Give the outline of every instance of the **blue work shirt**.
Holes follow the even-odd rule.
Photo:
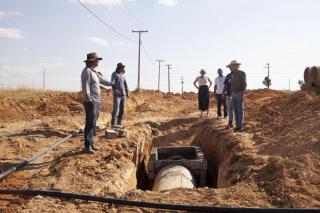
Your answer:
[[[115,70],[112,74],[111,78],[111,82],[113,86],[112,86],[114,94],[120,96],[125,96],[127,95],[129,90],[128,89],[127,83],[124,75],[122,75],[116,71]]]

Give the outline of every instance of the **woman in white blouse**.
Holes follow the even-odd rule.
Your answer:
[[[203,111],[207,111],[207,117],[209,113],[209,89],[212,85],[212,82],[209,77],[206,76],[206,74],[205,70],[201,69],[200,73],[201,75],[196,78],[193,84],[198,90],[198,100],[199,108],[201,112],[201,116],[199,117],[203,117],[202,116]]]

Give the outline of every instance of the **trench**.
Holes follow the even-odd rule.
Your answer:
[[[241,180],[239,180],[239,174],[234,171],[233,165],[241,160],[241,155],[237,154],[241,151],[238,141],[233,140],[229,137],[231,133],[215,128],[214,122],[209,120],[199,121],[197,120],[199,119],[187,118],[185,119],[177,119],[157,124],[153,123],[149,124],[152,129],[152,135],[145,141],[144,148],[140,153],[139,162],[136,167],[135,181],[136,183],[136,189],[145,190],[152,190],[153,182],[149,180],[148,171],[148,163],[152,148],[156,147],[189,146],[195,146],[201,149],[207,162],[206,181],[205,185],[200,186],[197,178],[196,187],[223,188],[229,187]],[[171,156],[161,156],[167,158]]]

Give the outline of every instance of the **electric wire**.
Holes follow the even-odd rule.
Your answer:
[[[109,29],[116,34],[121,37],[125,39],[134,43],[138,43],[128,37],[124,35],[117,31],[117,30],[107,23],[97,15],[83,3],[79,0],[76,1],[90,13],[98,20],[103,24]]]

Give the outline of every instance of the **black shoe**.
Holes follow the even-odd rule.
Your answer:
[[[100,151],[100,148],[98,146],[92,145],[91,146],[92,150],[96,151]]]
[[[244,131],[243,128],[235,128],[234,132],[243,132]]]
[[[83,150],[84,153],[89,154],[95,154],[95,153],[91,146],[87,147],[86,146]]]

